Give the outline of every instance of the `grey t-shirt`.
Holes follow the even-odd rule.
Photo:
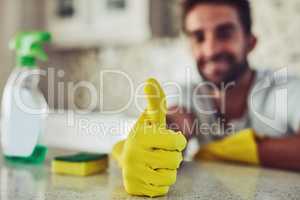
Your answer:
[[[289,75],[286,68],[275,72],[267,71],[257,71],[256,76],[248,96],[248,109],[240,119],[235,119],[228,122],[226,126],[221,117],[215,110],[211,97],[206,95],[206,84],[210,87],[209,83],[204,83],[202,80],[198,85],[194,85],[187,90],[187,101],[182,101],[184,102],[183,106],[192,111],[197,116],[198,122],[196,135],[201,144],[213,140],[220,139],[228,135],[243,129],[250,128],[254,129],[257,135],[266,136],[274,138],[296,133],[299,129],[300,121],[300,79]]]

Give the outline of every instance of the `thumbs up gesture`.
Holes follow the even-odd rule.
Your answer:
[[[186,146],[186,138],[179,132],[174,132],[166,128],[166,114],[167,108],[165,95],[158,82],[154,79],[149,79],[146,83],[144,90],[148,102],[148,106],[144,112],[140,117],[131,131],[126,141],[120,142],[114,146],[113,153],[113,157],[117,159],[122,168],[123,181],[125,189],[129,194],[134,195],[151,196],[149,197],[161,196],[167,194],[170,186],[176,182],[177,170],[182,160],[182,151]]]

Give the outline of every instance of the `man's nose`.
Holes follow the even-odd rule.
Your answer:
[[[209,34],[211,35],[207,35],[205,42],[204,40],[203,48],[203,52],[205,57],[207,58],[211,58],[216,55],[220,53],[222,48],[222,44],[213,36],[215,35]]]

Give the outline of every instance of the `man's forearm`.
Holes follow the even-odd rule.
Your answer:
[[[258,150],[260,161],[263,166],[290,170],[300,170],[300,136],[298,133],[298,135],[277,139],[265,139],[258,141]]]
[[[300,130],[299,133],[289,137],[277,139],[265,139],[257,140],[258,152],[261,165],[268,167],[284,169],[291,170],[300,170]],[[169,110],[172,111],[177,110],[177,112],[173,112],[167,116],[167,122],[171,129],[173,124],[177,125],[172,127],[177,131],[179,130],[182,131],[185,135],[188,140],[195,133],[194,129],[189,127],[194,127],[193,124],[196,119],[194,115],[191,113],[186,112],[183,108],[174,107]]]

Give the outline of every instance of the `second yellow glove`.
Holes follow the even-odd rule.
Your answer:
[[[201,148],[197,154],[196,154],[195,158],[205,160],[220,160],[240,162],[245,163],[257,165],[259,164],[259,160],[257,147],[255,139],[255,132],[251,129],[246,129],[225,138],[219,141],[213,142],[208,144]]]

